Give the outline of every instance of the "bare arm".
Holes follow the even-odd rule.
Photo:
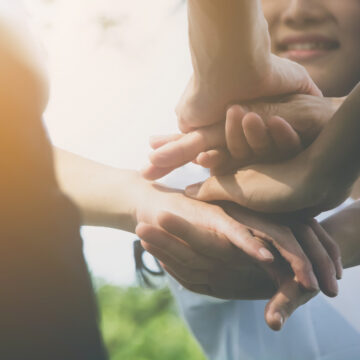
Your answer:
[[[216,123],[224,119],[227,106],[232,103],[255,99],[261,97],[292,93],[310,93],[316,95],[322,94],[301,65],[274,56],[270,51],[270,41],[266,21],[263,15],[260,0],[227,0],[223,1],[189,0],[188,5],[189,29],[189,37],[194,73],[177,107],[177,111],[179,126],[184,133],[192,129]]]
[[[117,169],[85,158],[58,148],[54,148],[55,160],[56,167],[59,184],[63,191],[73,199],[81,211],[83,224],[89,225],[110,227],[134,232],[136,226],[135,217],[135,200],[144,181],[140,179],[136,171]]]
[[[333,238],[338,244],[340,248],[344,268],[347,268],[360,265],[360,242],[359,238],[360,230],[360,201],[357,201],[339,212],[324,220],[321,224],[324,228]]]
[[[190,46],[194,71],[194,80],[200,84],[204,82],[208,86],[219,86],[222,82],[226,91],[234,90],[239,91],[243,90],[238,87],[249,81],[249,85],[253,86],[254,77],[258,76],[270,62],[270,41],[267,29],[267,23],[262,13],[260,0],[216,0],[212,1],[204,0],[189,0],[188,5],[189,31]]]

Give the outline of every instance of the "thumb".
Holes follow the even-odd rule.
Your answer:
[[[199,200],[204,201],[210,201],[221,200],[236,201],[236,197],[234,193],[230,189],[231,183],[236,183],[234,175],[227,175],[225,176],[214,176],[207,179],[206,181],[190,185],[185,189],[185,194],[189,197]]]
[[[268,325],[271,329],[276,331],[281,330],[284,324],[287,320],[297,308],[306,303],[318,293],[317,291],[313,292],[304,289],[298,282],[295,278],[290,278],[282,283],[278,291],[270,300],[267,304],[265,308],[265,319]]]

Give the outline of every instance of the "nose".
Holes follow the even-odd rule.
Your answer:
[[[297,27],[301,27],[309,25],[315,25],[321,23],[327,19],[328,15],[327,11],[322,4],[322,0],[289,0],[288,5],[286,9],[282,14],[282,21],[286,23],[288,26]]]

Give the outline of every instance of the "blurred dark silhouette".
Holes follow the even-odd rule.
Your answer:
[[[79,231],[80,221],[77,210],[58,188],[55,176],[50,145],[41,120],[29,117],[13,118],[4,115],[0,105],[0,298],[0,359],[38,360],[45,359],[57,360],[82,359],[106,359],[106,355],[98,328],[96,304],[91,283],[82,251],[82,242]]]

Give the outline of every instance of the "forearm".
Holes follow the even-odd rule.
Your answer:
[[[133,232],[135,228],[136,199],[138,198],[141,184],[144,182],[136,171],[118,169],[98,163],[60,149],[54,147],[55,160],[57,175],[60,187],[77,205],[81,212],[83,225],[87,225],[111,227]]]
[[[339,183],[350,186],[353,184],[358,177],[360,172],[360,162],[356,160],[356,154],[360,154],[360,144],[359,140],[360,128],[360,84],[358,84],[320,134],[313,146],[312,151],[315,161],[317,171],[323,174],[328,174],[329,178],[334,180],[335,187]]]
[[[260,0],[188,0],[189,33],[190,45],[194,70],[195,81],[208,85],[213,83],[217,85],[222,82],[236,81],[246,79],[261,71],[270,54],[270,43],[266,21],[262,12]]]
[[[347,207],[343,210],[324,220],[321,224],[324,228],[333,238],[338,244],[341,250],[343,264],[344,268],[347,268],[360,265],[360,201],[356,201],[355,203]]]

